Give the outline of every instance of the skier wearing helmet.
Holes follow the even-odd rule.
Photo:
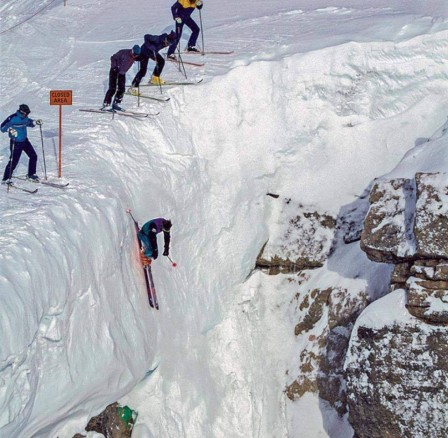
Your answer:
[[[143,246],[143,253],[142,260],[144,264],[150,264],[150,259],[158,259],[158,253],[157,234],[164,232],[164,249],[163,256],[169,256],[170,232],[172,225],[171,221],[163,218],[157,218],[151,220],[144,224],[139,233],[138,236]]]
[[[141,53],[140,68],[132,82],[132,85],[129,91],[134,95],[138,95],[138,90],[135,88],[139,87],[141,81],[146,74],[149,60],[150,59],[156,62],[150,82],[153,85],[162,85],[166,82],[160,77],[165,65],[165,60],[158,52],[166,47],[170,46],[176,39],[176,33],[173,31],[168,34],[164,33],[160,35],[154,35],[148,34],[144,35],[144,42],[141,48]]]
[[[119,105],[121,103],[125,90],[126,74],[136,60],[140,60],[141,49],[139,45],[134,45],[132,49],[124,49],[120,50],[111,57],[111,66],[109,74],[109,87],[104,99],[103,107],[101,109],[105,111],[124,111]],[[113,96],[114,98],[112,107],[110,107]]]
[[[34,121],[28,117],[31,111],[27,104],[21,104],[16,113],[9,116],[0,126],[1,132],[8,132],[10,140],[10,149],[11,155],[3,175],[2,184],[10,184],[13,173],[20,159],[23,151],[29,158],[27,178],[38,183],[39,179],[36,173],[37,155],[27,136],[27,127],[35,127]],[[42,121],[38,119],[35,124],[41,125]]]

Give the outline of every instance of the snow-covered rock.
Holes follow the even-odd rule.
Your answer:
[[[336,223],[336,219],[327,213],[317,211],[315,207],[298,204],[290,199],[284,199],[279,223],[271,231],[269,240],[262,249],[257,259],[257,266],[263,268],[269,268],[270,273],[284,272],[296,272],[305,269],[321,267],[329,255],[333,241]]]
[[[346,360],[347,386],[350,422],[359,438],[375,438],[394,437],[419,438],[428,437],[441,438],[448,436],[448,412],[446,408],[448,401],[448,331],[446,326],[428,325],[410,316],[406,309],[406,294],[404,290],[397,290],[370,305],[357,320],[350,342],[349,353]]]

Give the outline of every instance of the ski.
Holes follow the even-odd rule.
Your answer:
[[[65,184],[51,182],[49,181],[42,180],[36,181],[28,179],[25,177],[14,177],[16,176],[12,177],[23,181],[27,181],[38,184],[41,184],[53,187],[62,189],[68,187],[69,185],[69,183],[63,183]]]
[[[152,274],[152,270],[150,265],[149,265],[145,267],[149,280],[151,290],[153,299],[153,303],[156,309],[159,309],[159,306],[155,288],[154,282]]]
[[[132,111],[127,110],[119,111],[106,110],[96,109],[79,109],[80,111],[85,112],[99,113],[108,114],[116,114],[130,117],[139,118],[146,118],[151,116],[155,116],[159,114],[159,112],[153,113],[134,112]]]
[[[30,194],[34,194],[38,192],[38,190],[37,188],[33,190],[24,188],[25,187],[18,186],[11,182],[7,184],[7,188],[13,188]]]
[[[230,55],[234,53],[234,51],[214,51],[196,52],[190,52],[186,51],[182,53],[185,54],[190,55],[194,54],[199,55]]]
[[[201,67],[205,66],[205,63],[198,63],[194,62],[186,61],[179,62],[178,60],[174,60],[169,58],[166,59],[169,61],[175,63],[178,65],[183,63],[183,64],[197,67]]]
[[[142,98],[149,99],[161,102],[166,102],[170,100],[170,98],[168,97],[160,97],[144,95],[141,94],[137,95],[133,94],[129,92],[124,93],[127,95],[129,95],[134,97],[138,97]]]
[[[162,83],[162,87],[167,86],[182,86],[195,85],[200,84],[203,80],[203,78],[200,79],[196,81],[166,81],[163,85]],[[150,83],[146,84],[141,84],[140,87],[160,87],[159,85],[155,85]]]
[[[149,305],[153,308],[159,309],[159,306],[154,286],[154,283],[152,275],[151,266],[142,264],[147,292],[148,299],[149,301]],[[133,221],[137,240],[140,252],[141,252],[142,248],[142,244],[138,236],[140,229],[138,222],[134,218],[130,209],[127,210],[127,211]]]

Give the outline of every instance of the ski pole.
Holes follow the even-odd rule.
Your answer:
[[[137,86],[138,100],[138,107],[140,107],[140,80]],[[141,63],[139,60],[139,73],[141,70]]]
[[[153,50],[153,54],[155,62],[156,62],[156,66],[155,70],[157,70],[159,80],[158,82],[161,94],[163,94],[162,90],[162,86],[160,76],[160,71],[159,64],[157,60],[157,55],[155,50]]]
[[[127,209],[126,211],[130,216],[136,225],[138,226],[138,223],[133,216],[132,213],[131,209]]]
[[[171,262],[173,267],[176,267],[177,265],[177,263],[173,261],[170,257],[171,256],[167,256],[170,261]]]
[[[47,180],[46,163],[45,155],[43,138],[42,127],[43,122],[40,120],[36,121],[36,123],[37,125],[38,123],[40,130],[41,141],[42,147],[43,160],[44,166],[44,172],[45,180]]]
[[[205,55],[204,35],[203,30],[202,17],[201,10],[199,10],[200,26],[201,35],[202,43],[202,55]]]
[[[179,50],[178,54],[179,58],[179,70],[182,74],[181,67],[182,65],[183,72],[184,77],[185,75],[185,79],[188,79],[185,67],[180,53],[180,47]]]
[[[10,188],[10,184],[12,179],[13,169],[13,160],[15,145],[15,139],[13,138],[11,138],[11,155],[9,165],[10,166],[9,173],[9,181],[7,185],[7,192],[9,192]]]

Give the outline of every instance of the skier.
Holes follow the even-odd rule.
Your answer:
[[[171,45],[176,39],[176,35],[174,31],[169,34],[165,33],[160,35],[154,35],[146,34],[144,37],[144,42],[141,48],[141,53],[140,68],[133,81],[132,82],[132,86],[130,90],[131,94],[137,95],[137,90],[133,87],[138,87],[142,79],[146,75],[149,58],[156,62],[150,83],[154,85],[163,85],[165,82],[160,77],[164,67],[165,61],[161,55],[158,52],[162,49]]]
[[[10,140],[10,149],[11,155],[3,175],[2,184],[10,184],[12,175],[20,159],[22,152],[24,152],[29,158],[27,178],[38,183],[39,179],[36,173],[37,155],[27,136],[27,127],[35,127],[34,121],[28,117],[31,111],[27,104],[21,104],[16,113],[11,115],[3,121],[0,128],[2,132],[8,132]],[[37,125],[42,125],[42,120],[39,119],[35,121]]]
[[[139,45],[134,45],[132,49],[124,49],[120,50],[111,57],[111,68],[109,74],[109,88],[105,96],[103,106],[101,109],[105,111],[110,110],[120,111],[124,110],[118,105],[121,103],[125,90],[126,73],[132,66],[135,61],[139,59],[141,52]],[[112,107],[110,107],[113,96],[114,98]]]
[[[168,48],[167,57],[173,60],[177,60],[174,53],[181,38],[184,24],[188,26],[192,32],[188,41],[187,52],[192,52],[201,53],[196,47],[196,42],[199,35],[200,29],[196,22],[190,17],[196,7],[198,10],[202,9],[203,3],[199,0],[177,0],[171,8],[172,14],[176,24],[176,41]]]
[[[142,261],[145,266],[151,263],[151,259],[158,259],[158,253],[157,234],[163,231],[164,235],[164,249],[163,256],[169,256],[170,232],[172,225],[171,221],[163,218],[157,218],[149,221],[143,225],[138,235],[143,247]]]

